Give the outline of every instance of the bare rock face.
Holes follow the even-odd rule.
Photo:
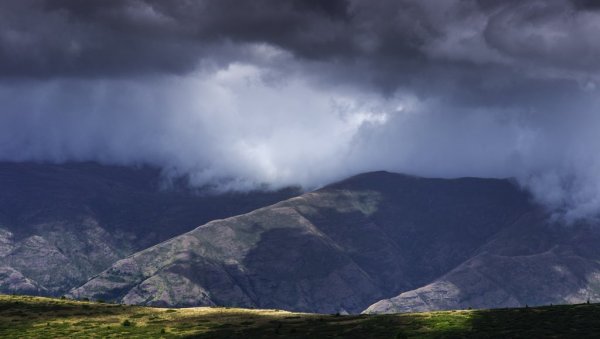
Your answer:
[[[550,222],[548,217],[542,213],[528,213],[517,222],[496,235],[472,257],[435,281],[422,287],[402,293],[395,297],[378,301],[366,309],[363,313],[389,313],[474,308],[494,308],[572,303],[593,302],[600,302],[600,254],[597,248],[600,238],[600,230],[598,225],[583,224],[575,225],[561,225]]]
[[[22,274],[14,269],[10,267],[4,266],[0,266],[0,287],[4,292],[9,294],[24,293],[32,295],[39,295],[44,294],[47,292],[43,287],[39,286],[36,282],[31,280],[27,278]]]
[[[127,293],[123,298],[123,302],[127,304],[143,304],[151,306],[164,307],[177,303],[183,306],[215,306],[211,300],[208,291],[184,276],[171,272],[160,273],[147,279]]]
[[[24,163],[0,163],[0,265],[4,273],[0,285],[0,293],[60,295],[81,284],[119,260],[133,253],[190,230],[210,220],[244,213],[298,194],[296,189],[288,189],[276,192],[262,192],[234,193],[215,195],[205,191],[191,191],[182,182],[166,187],[159,171],[151,168],[131,168],[84,163],[59,165]]]
[[[6,229],[0,227],[0,256],[4,256],[7,254],[11,252],[14,247],[14,237],[13,233]]]
[[[340,312],[358,313],[378,299],[422,286],[443,275],[470,258],[474,252],[505,227],[512,224],[531,207],[525,194],[507,180],[460,179],[452,180],[424,179],[383,172],[375,172],[360,175],[313,192],[238,216],[212,221],[191,231],[122,259],[80,287],[69,292],[71,297],[113,300],[127,303],[167,306],[217,305],[270,308],[329,313]]]

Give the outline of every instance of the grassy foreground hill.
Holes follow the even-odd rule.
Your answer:
[[[600,304],[563,305],[529,308],[447,311],[405,314],[367,315],[332,315],[297,313],[275,310],[263,310],[211,307],[171,309],[98,303],[25,296],[0,296],[0,338],[55,338],[59,337],[80,338],[108,337],[151,338],[279,338],[459,338],[541,338],[598,337],[600,333]]]

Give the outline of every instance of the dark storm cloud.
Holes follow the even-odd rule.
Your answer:
[[[195,1],[181,0],[171,1],[111,0],[107,1],[41,0],[26,0],[3,4],[0,47],[0,74],[10,76],[52,77],[57,76],[103,77],[136,74],[174,73],[181,74],[194,69],[201,58],[215,58],[215,44],[223,42],[265,42],[292,48],[303,55],[316,57],[350,48],[343,39],[336,37],[322,39],[330,28],[347,19],[347,4],[345,0],[323,1],[275,1],[271,0],[249,1]]]
[[[599,10],[600,8],[600,2],[599,2],[595,0],[572,0],[572,3],[578,8],[586,10],[586,9],[593,10]]]
[[[600,69],[600,44],[594,37],[598,30],[598,14],[584,10],[580,7],[573,8],[570,4],[557,1],[547,2],[523,2],[513,7],[503,8],[490,17],[484,35],[489,45],[506,55],[510,55],[518,60],[537,65],[543,65],[565,69],[588,71],[596,71]]]
[[[23,0],[3,3],[1,52],[2,74],[17,76],[103,76],[149,72],[182,73],[196,68],[199,57],[215,58],[209,50],[217,43],[225,41],[248,43],[264,42],[283,48],[302,58],[321,60],[363,61],[365,66],[378,68],[382,71],[405,71],[430,66],[429,59],[435,58],[458,67],[468,63],[497,63],[515,60],[531,60],[562,69],[597,69],[600,64],[596,57],[598,45],[588,33],[596,28],[593,22],[594,16],[585,17],[594,7],[591,2],[579,1],[444,1],[351,1],[343,0],[321,1],[310,0],[202,1],[178,0],[172,1],[134,0],[83,1],[69,0]],[[577,51],[579,58],[569,58],[569,51]]]
[[[56,76],[114,76],[150,73],[184,73],[195,68],[202,57],[213,60],[221,56],[211,51],[220,43],[266,43],[285,49],[300,58],[315,60],[367,61],[365,67],[378,66],[383,73],[387,67],[408,69],[419,63],[423,53],[419,49],[430,36],[436,34],[424,8],[411,2],[352,3],[345,0],[320,1],[306,0],[285,1],[269,0],[245,1],[200,1],[178,0],[174,1],[130,0],[88,1],[62,0],[27,0],[5,6],[2,28],[0,75],[49,77]]]
[[[227,187],[238,188],[264,182],[280,185],[299,183],[312,187],[359,171],[383,169],[435,176],[514,176],[541,201],[573,218],[595,215],[600,209],[600,159],[596,134],[600,127],[598,88],[600,67],[600,8],[594,0],[376,0],[286,0],[171,0],[0,0],[0,159],[52,161],[89,160],[123,164],[150,163],[163,167],[168,173],[188,174],[193,182],[202,183],[227,178]]]

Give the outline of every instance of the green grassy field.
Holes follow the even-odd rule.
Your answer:
[[[173,338],[178,337],[199,338],[369,338],[570,338],[600,337],[600,305],[594,304],[552,306],[532,308],[485,310],[470,310],[388,315],[327,315],[296,313],[274,310],[260,310],[229,308],[205,308],[163,309],[23,296],[0,296],[0,338],[105,338],[110,337],[155,338]]]

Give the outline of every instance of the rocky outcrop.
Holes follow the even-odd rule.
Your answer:
[[[25,276],[18,271],[10,267],[4,266],[0,266],[0,288],[4,293],[9,294],[19,294],[40,295],[48,293],[44,288],[40,286],[34,281],[25,277]]]

